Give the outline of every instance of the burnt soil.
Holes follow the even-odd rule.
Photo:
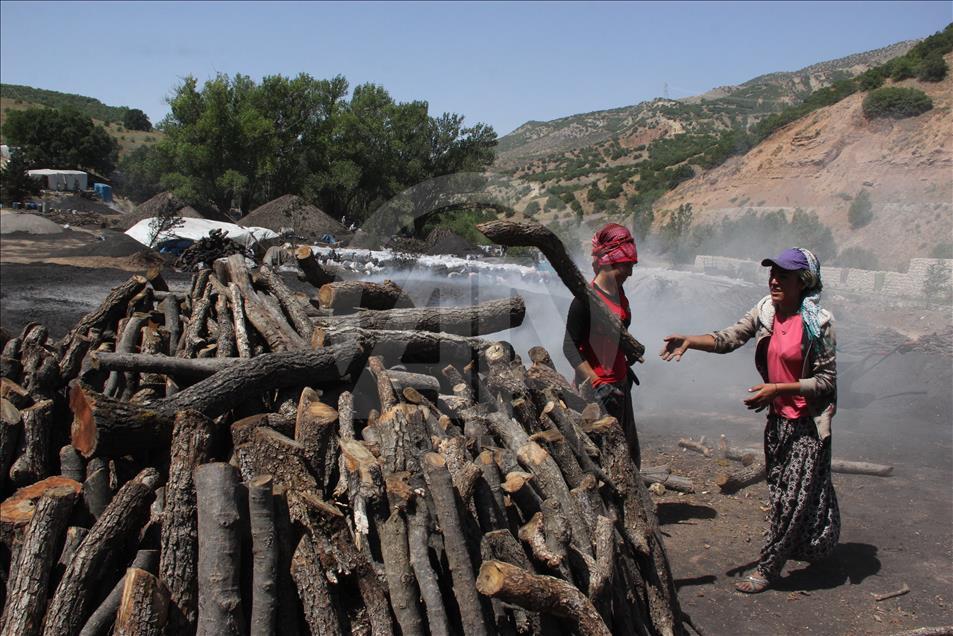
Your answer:
[[[953,461],[953,432],[951,428],[951,358],[948,345],[939,352],[928,347],[889,354],[893,346],[873,337],[887,317],[896,325],[916,323],[922,333],[930,330],[925,324],[940,319],[942,330],[949,324],[949,308],[932,313],[921,308],[897,309],[879,323],[843,319],[840,333],[841,396],[838,414],[834,421],[834,457],[894,465],[890,478],[837,474],[833,475],[843,521],[840,543],[833,557],[817,565],[790,561],[775,588],[751,597],[734,591],[734,583],[756,560],[764,528],[767,491],[763,483],[725,497],[712,482],[717,473],[740,465],[679,449],[678,438],[706,436],[712,446],[723,433],[734,446],[755,447],[761,444],[763,419],[742,407],[743,388],[755,382],[750,346],[731,356],[705,356],[692,351],[677,367],[649,359],[639,371],[643,385],[634,393],[645,467],[668,463],[673,472],[693,479],[695,494],[667,493],[654,497],[682,607],[706,634],[891,634],[913,628],[953,623]],[[83,314],[94,308],[112,287],[129,278],[131,268],[125,261],[117,261],[121,268],[88,268],[46,263],[0,263],[0,324],[15,333],[31,320],[45,324],[55,338],[64,334]],[[188,274],[164,273],[172,289],[188,289]],[[873,595],[897,590],[906,584],[910,593],[877,603]],[[657,332],[640,333],[647,343],[659,341]],[[858,313],[840,310],[837,317]]]

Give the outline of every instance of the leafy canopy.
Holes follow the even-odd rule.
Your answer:
[[[44,108],[32,108],[24,110],[8,112],[3,132],[10,145],[17,148],[24,161],[32,168],[75,169],[92,171],[107,176],[113,170],[118,152],[118,144],[102,127],[96,126],[90,118],[72,109],[59,110]]]

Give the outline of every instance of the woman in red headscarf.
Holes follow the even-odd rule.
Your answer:
[[[575,369],[577,385],[590,383],[594,394],[609,414],[616,417],[623,427],[632,458],[640,467],[640,451],[631,398],[631,376],[621,345],[621,333],[611,333],[599,323],[591,323],[589,306],[577,298],[570,305],[563,348],[564,354]],[[595,276],[591,284],[596,294],[621,321],[626,329],[632,320],[629,305],[622,284],[631,276],[634,264],[638,262],[636,244],[630,232],[625,227],[612,223],[602,228],[592,237],[592,264]]]

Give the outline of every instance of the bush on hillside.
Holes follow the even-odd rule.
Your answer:
[[[864,248],[858,247],[849,247],[840,252],[834,262],[836,266],[868,270],[875,270],[879,269],[879,260],[875,253]]]
[[[867,225],[873,220],[874,216],[870,199],[869,194],[867,190],[861,190],[851,204],[848,213],[848,221],[852,229],[858,229]]]
[[[900,81],[905,79],[912,78],[916,74],[917,68],[913,60],[905,56],[897,59],[891,66],[891,79],[895,81]]]
[[[933,258],[942,259],[953,259],[953,243],[947,242],[936,244],[929,255]]]
[[[933,105],[932,100],[924,93],[918,89],[899,87],[884,87],[871,91],[865,98],[862,105],[864,115],[871,119],[881,117],[898,119],[920,115],[932,109]]]
[[[932,82],[938,82],[942,80],[946,77],[948,70],[948,65],[941,55],[938,54],[927,57],[922,61],[917,70],[917,78],[923,81]]]

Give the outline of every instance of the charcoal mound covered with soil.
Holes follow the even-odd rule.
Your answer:
[[[156,195],[142,204],[138,205],[133,213],[126,215],[117,223],[117,227],[126,230],[132,227],[141,220],[174,213],[183,218],[195,218],[230,223],[234,221],[216,210],[208,209],[199,209],[184,202],[176,197],[170,192],[164,192]]]
[[[351,234],[344,225],[304,199],[295,195],[284,195],[257,208],[237,222],[242,227],[263,227],[281,234],[283,228],[291,228],[294,234],[305,238],[317,240],[327,233],[339,239]]]

